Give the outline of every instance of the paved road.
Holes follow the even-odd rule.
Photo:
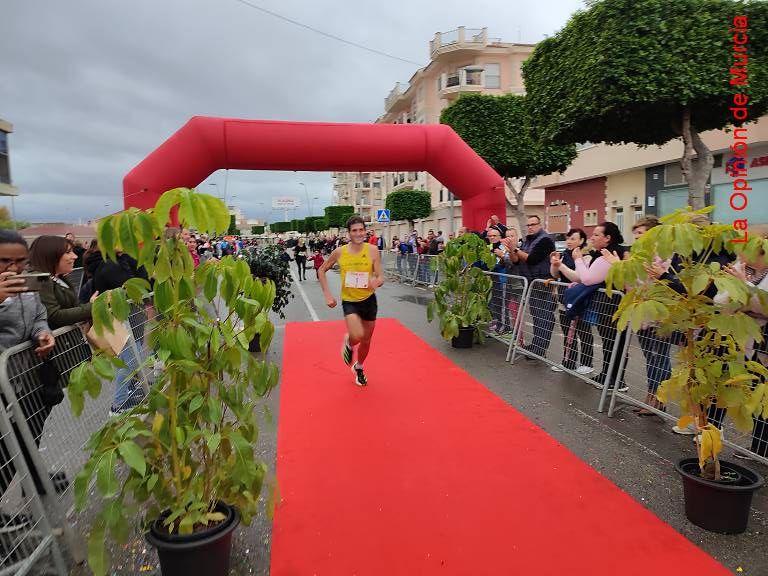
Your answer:
[[[659,517],[720,561],[735,573],[759,576],[768,574],[768,552],[765,535],[768,530],[768,495],[765,490],[756,497],[748,532],[739,536],[723,536],[709,533],[690,524],[683,515],[681,482],[672,465],[677,459],[695,455],[695,449],[690,436],[676,436],[656,418],[637,418],[628,407],[620,407],[612,419],[596,411],[600,393],[592,387],[565,374],[556,374],[540,363],[518,360],[513,366],[505,362],[506,346],[490,339],[487,345],[467,350],[456,350],[440,338],[437,327],[426,322],[425,307],[431,296],[428,291],[388,282],[378,292],[379,316],[396,318],[475,377],[481,383],[532,420],[586,462],[611,480]],[[342,317],[340,309],[327,309],[314,273],[310,271],[308,280],[296,284],[296,296],[287,306],[285,319],[274,319],[277,329],[269,359],[281,363],[285,323],[318,320],[337,320]],[[239,576],[248,574],[269,575],[270,526],[266,518],[259,518],[251,527],[239,530],[235,538],[232,574]],[[130,547],[116,552],[120,559],[114,574],[136,574],[141,567],[155,564],[154,553],[137,540]],[[263,429],[259,451],[274,470],[276,426],[279,416],[279,387],[266,402],[275,416],[275,425]],[[396,378],[424,378],[415,367],[404,367]],[[387,385],[380,375],[368,374],[372,385]],[[330,274],[331,284],[338,293],[338,275]],[[621,554],[621,550],[606,550],[605,554]],[[768,472],[765,467],[756,465],[765,476]],[[600,567],[594,567],[593,574],[600,574]]]

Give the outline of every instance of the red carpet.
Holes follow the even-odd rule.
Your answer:
[[[394,319],[379,320],[372,353],[365,365],[370,386],[358,389],[339,355],[343,324],[339,322],[288,324],[286,332],[278,435],[277,470],[282,498],[273,527],[271,576],[462,575],[610,576],[695,574],[699,576],[727,575],[727,570],[647,510]],[[499,378],[514,378],[514,369],[500,364]]]

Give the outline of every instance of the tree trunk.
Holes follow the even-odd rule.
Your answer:
[[[705,207],[705,193],[714,162],[713,154],[704,143],[697,131],[692,125],[690,109],[686,107],[683,111],[681,132],[684,144],[684,152],[681,161],[681,168],[688,185],[689,194],[688,203],[693,210],[698,210]],[[697,156],[698,161],[694,162],[694,152]]]
[[[509,197],[505,194],[505,198],[512,208],[518,223],[518,234],[520,238],[524,238],[526,233],[527,216],[525,210],[524,196],[530,184],[531,180],[530,176],[526,176],[523,181],[518,191],[512,178],[505,179],[507,185],[511,191],[516,202],[516,206],[510,201]]]

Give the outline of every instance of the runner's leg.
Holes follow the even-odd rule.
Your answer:
[[[375,321],[369,321],[361,320],[361,323],[364,330],[364,334],[362,339],[358,348],[357,357],[358,365],[362,365],[369,352],[372,337],[375,327]]]

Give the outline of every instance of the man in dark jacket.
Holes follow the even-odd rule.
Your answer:
[[[527,234],[521,248],[514,248],[510,254],[510,262],[518,264],[517,273],[528,278],[529,282],[536,280],[545,280],[550,278],[549,256],[555,249],[555,245],[549,234],[545,231],[538,216],[533,215],[527,218]],[[530,345],[526,349],[530,352],[539,356],[544,357],[550,344],[551,336],[555,323],[555,315],[556,303],[554,296],[547,286],[541,282],[537,282],[531,287],[530,306],[531,313],[533,320],[533,339]]]

